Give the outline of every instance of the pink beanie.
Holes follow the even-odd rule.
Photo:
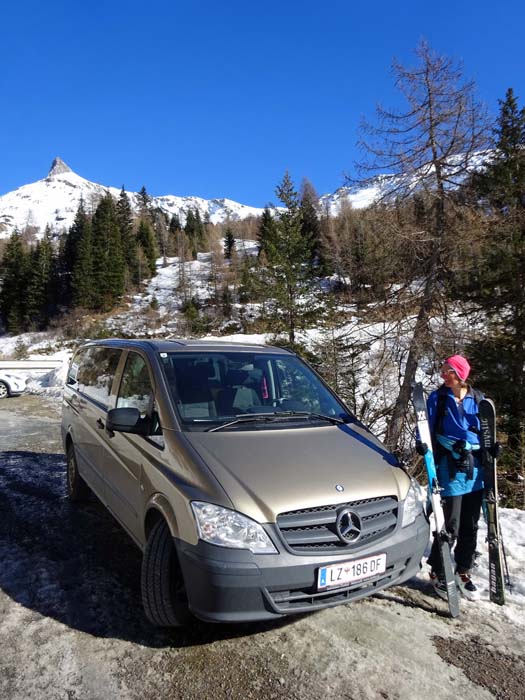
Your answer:
[[[456,373],[461,381],[465,382],[469,375],[471,367],[467,360],[463,356],[459,355],[453,355],[445,360],[445,363],[449,365]]]

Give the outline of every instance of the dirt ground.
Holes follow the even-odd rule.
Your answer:
[[[443,603],[430,595],[427,585],[419,579],[366,600],[305,616],[285,619],[271,624],[209,625],[195,621],[188,629],[167,632],[153,629],[144,617],[140,601],[140,553],[110,515],[95,501],[80,506],[69,503],[65,495],[65,462],[60,440],[59,405],[33,395],[0,401],[0,593],[0,697],[4,700],[93,700],[119,698],[132,700],[285,698],[289,699],[412,700],[427,697],[473,700],[518,700],[524,698],[525,634],[522,623],[488,603],[464,605],[459,620],[448,619]]]

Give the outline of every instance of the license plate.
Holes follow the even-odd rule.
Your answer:
[[[318,574],[318,589],[347,585],[347,584],[373,577],[386,571],[386,553],[380,554],[347,562],[343,562],[333,565],[320,568]]]

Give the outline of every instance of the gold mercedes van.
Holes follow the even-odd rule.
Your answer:
[[[94,493],[143,551],[142,596],[146,615],[155,626],[176,626],[186,623],[193,615],[205,621],[234,622],[269,619],[347,603],[408,579],[416,573],[430,533],[418,487],[393,456],[354,416],[314,370],[293,353],[277,347],[189,340],[156,341],[115,339],[86,343],[72,358],[63,397],[62,435],[67,461],[68,497],[79,502]]]

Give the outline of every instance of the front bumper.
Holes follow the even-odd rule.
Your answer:
[[[421,514],[414,524],[403,529],[399,528],[384,540],[348,553],[335,556],[308,556],[292,554],[281,545],[279,554],[255,555],[248,551],[224,548],[201,542],[194,546],[179,540],[175,541],[186,586],[190,609],[197,618],[213,622],[241,622],[274,619],[285,615],[303,613],[337,605],[368,596],[389,586],[400,584],[417,574],[429,536],[428,521]],[[386,551],[386,572],[374,577],[339,588],[317,591],[317,574],[319,567],[375,555]],[[270,525],[268,529],[274,543],[280,543],[280,536]]]

